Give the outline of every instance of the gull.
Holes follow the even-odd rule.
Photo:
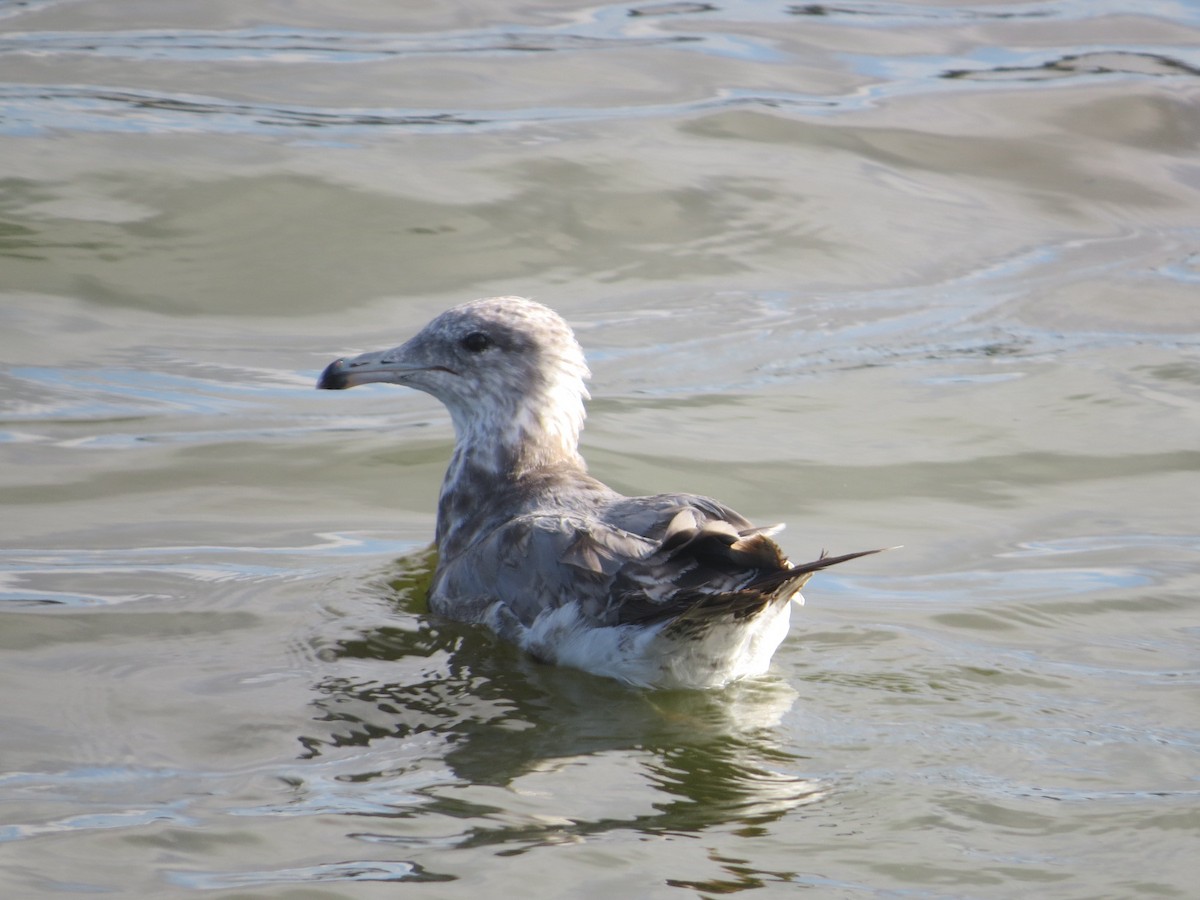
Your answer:
[[[646,688],[708,689],[764,673],[788,631],[792,603],[803,604],[800,588],[819,569],[879,551],[869,550],[792,565],[771,536],[783,526],[758,527],[715,499],[681,492],[627,498],[590,475],[577,446],[585,417],[587,364],[570,326],[551,308],[521,297],[494,297],[461,304],[441,313],[401,347],[336,360],[321,373],[317,388],[339,390],[377,381],[425,391],[446,405],[457,437],[439,496],[436,527],[437,562],[428,597],[433,614],[483,625],[542,662],[572,667]]]

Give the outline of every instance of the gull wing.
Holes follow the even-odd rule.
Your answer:
[[[585,617],[599,626],[658,622],[691,610],[737,606],[761,608],[768,592],[775,596],[789,575],[806,579],[812,571],[794,572],[776,543],[768,537],[777,527],[761,528],[707,497],[668,494],[641,498],[620,498],[591,514],[536,512],[518,516],[496,527],[456,559],[444,561],[432,598],[435,610],[441,597],[461,611],[468,603],[480,619],[499,601],[522,625],[529,626],[543,611],[574,602]],[[749,588],[755,597],[733,596]]]

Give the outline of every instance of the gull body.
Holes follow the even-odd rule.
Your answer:
[[[439,497],[436,531],[438,559],[428,598],[433,613],[486,626],[544,662],[575,667],[640,686],[660,688],[710,688],[764,673],[788,630],[792,602],[804,603],[799,590],[815,570],[865,554],[821,558],[801,566],[790,563],[770,535],[781,526],[760,528],[712,498],[676,493],[627,498],[590,476],[578,449],[589,375],[583,352],[566,322],[550,308],[521,297],[477,299],[445,311],[399,348],[333,361],[322,374],[317,387],[338,390],[369,382],[394,383],[430,393],[448,408],[457,437]]]

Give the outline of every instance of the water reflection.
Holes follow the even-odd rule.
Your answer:
[[[370,750],[354,756],[360,771],[340,777],[342,795],[348,782],[365,792],[404,780],[413,802],[392,809],[391,816],[410,817],[419,811],[464,820],[459,846],[517,843],[523,849],[619,828],[648,833],[695,832],[717,824],[762,825],[823,796],[823,787],[796,774],[800,758],[781,746],[774,729],[797,696],[787,684],[765,678],[720,692],[644,692],[589,674],[539,665],[480,629],[421,616],[420,609],[434,561],[431,552],[406,559],[389,587],[395,622],[368,627],[319,651],[323,660],[343,668],[388,661],[407,677],[391,682],[332,674],[316,686],[317,729],[300,739],[310,760],[356,747]],[[653,803],[612,805],[610,793],[632,783],[631,792],[644,798],[647,783],[653,788]],[[517,796],[551,796],[522,814]],[[368,833],[358,837],[375,841],[407,841],[404,835]],[[563,815],[546,817],[546,809],[560,807]]]

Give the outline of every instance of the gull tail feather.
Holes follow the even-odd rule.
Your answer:
[[[835,556],[830,556],[824,552],[816,560],[786,569],[766,573],[738,590],[703,596],[672,617],[671,628],[677,630],[689,627],[693,623],[725,616],[741,619],[754,615],[766,607],[789,600],[818,571],[844,562],[896,548],[880,548]]]
[[[855,559],[899,548],[893,547],[854,552],[837,556],[829,556],[824,550],[816,560],[777,571],[767,573],[745,586],[747,590],[770,590],[774,587],[787,584],[797,590],[817,571]]]

